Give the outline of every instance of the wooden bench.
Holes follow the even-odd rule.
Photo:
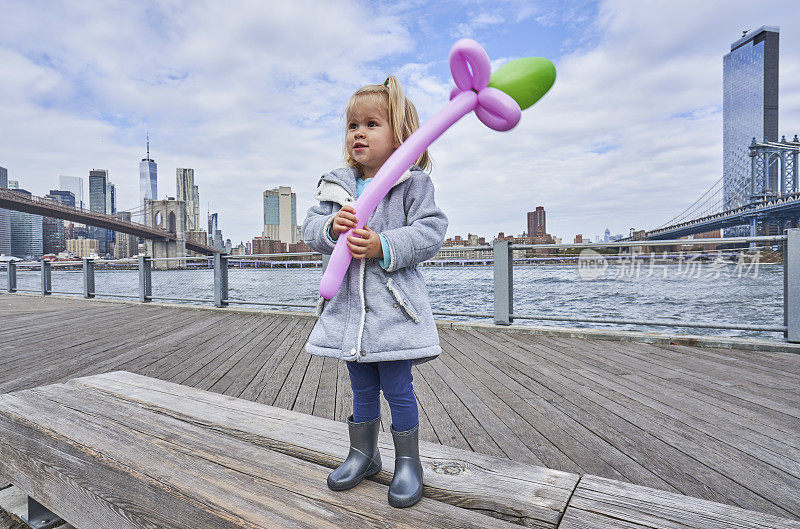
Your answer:
[[[800,523],[719,504],[589,476],[582,476],[528,465],[425,442],[419,444],[425,470],[425,492],[422,501],[410,509],[397,510],[387,505],[386,494],[393,470],[393,447],[390,434],[381,434],[379,442],[384,463],[383,472],[348,492],[331,492],[325,484],[327,473],[341,462],[349,447],[345,424],[125,372],[113,372],[22,391],[0,395],[0,483],[4,478],[79,529],[161,527],[165,528],[360,527],[501,528],[522,526],[544,528],[732,528],[800,528]]]

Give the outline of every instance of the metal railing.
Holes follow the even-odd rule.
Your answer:
[[[458,249],[475,255],[458,259],[428,261],[422,264],[423,269],[434,271],[439,267],[456,264],[463,270],[470,271],[470,264],[492,266],[492,279],[476,285],[473,278],[467,278],[468,287],[481,289],[473,294],[486,294],[493,285],[493,293],[485,311],[433,310],[434,315],[491,319],[496,325],[511,325],[516,320],[526,320],[680,328],[698,328],[782,333],[787,342],[800,342],[800,229],[787,229],[783,236],[650,241],[623,241],[604,243],[581,243],[524,245],[512,244],[506,240],[497,240],[490,246],[464,247]],[[774,244],[780,245],[783,263],[783,324],[761,325],[743,323],[686,321],[682,320],[555,315],[551,313],[525,313],[514,310],[514,268],[527,264],[582,261],[585,255],[514,256],[523,252],[544,250],[631,249],[630,253],[618,255],[595,254],[612,262],[616,259],[642,260],[649,257],[645,254],[637,254],[632,250],[641,247],[685,246],[691,245]],[[312,252],[290,254],[267,254],[243,256],[216,254],[212,257],[152,258],[140,255],[137,259],[104,261],[85,258],[79,266],[82,274],[82,292],[64,292],[53,288],[52,268],[77,268],[78,264],[44,261],[29,263],[7,262],[1,270],[6,274],[5,288],[9,293],[18,291],[18,267],[29,270],[38,270],[41,276],[39,292],[44,296],[55,293],[78,294],[86,298],[101,296],[132,298],[144,303],[152,301],[167,301],[213,303],[217,308],[232,305],[251,305],[302,308],[314,308],[310,293],[295,297],[277,292],[282,289],[297,293],[296,278],[284,279],[284,285],[271,284],[261,291],[252,285],[265,283],[263,276],[248,282],[238,275],[241,269],[268,269],[261,272],[280,275],[280,268],[302,268],[325,268],[328,257]],[[108,269],[113,266],[130,271],[138,286],[138,293],[100,292],[96,288],[97,267]],[[180,274],[206,274],[205,282],[196,287],[207,293],[213,273],[213,285],[211,295],[181,296],[165,288],[165,284],[180,283],[181,278],[169,275],[170,268],[179,268]],[[730,256],[725,250],[714,250],[694,255],[708,258]],[[161,275],[158,284],[153,281],[154,269]],[[665,253],[662,257],[666,260],[671,256]],[[492,253],[491,259],[483,254]],[[27,292],[37,292],[28,287]]]

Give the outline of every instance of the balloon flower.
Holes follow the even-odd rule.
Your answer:
[[[492,129],[499,131],[508,131],[518,124],[522,110],[528,108],[541,98],[553,85],[556,73],[554,65],[547,58],[535,57],[518,59],[507,63],[492,74],[487,53],[478,43],[470,39],[461,39],[455,43],[450,52],[449,63],[452,76],[456,86],[451,91],[449,104],[421,126],[396,149],[375,175],[371,183],[356,200],[354,207],[358,220],[356,228],[361,229],[377,206],[401,176],[434,141],[458,120],[473,110],[480,121]],[[346,242],[353,229],[340,235],[321,281],[319,291],[322,297],[330,300],[339,289],[352,258]]]

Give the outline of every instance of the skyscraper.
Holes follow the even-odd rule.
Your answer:
[[[157,165],[155,161],[150,158],[149,147],[149,133],[147,139],[147,156],[141,160],[139,169],[140,173],[140,204],[144,206],[146,199],[157,200]]]
[[[10,255],[11,251],[11,229],[10,218],[11,212],[8,210],[0,208],[0,255]],[[8,188],[8,184],[7,169],[0,166],[0,188]]]
[[[10,254],[16,257],[27,259],[41,259],[43,250],[43,224],[41,216],[23,212],[15,211],[11,211],[11,249]],[[31,197],[31,193],[23,189],[17,189],[16,192]]]
[[[731,50],[723,59],[723,209],[731,209],[748,202],[751,192],[749,184],[751,170],[749,152],[749,146],[754,137],[757,141],[778,141],[778,85],[779,27],[763,26],[747,33],[731,45]],[[735,234],[735,229],[726,231],[726,236]],[[770,185],[774,190],[776,185]]]
[[[75,206],[79,208],[85,208],[86,204],[84,192],[84,181],[82,177],[77,177],[61,175],[59,178],[59,189],[62,191],[68,191],[72,192],[75,198]]]
[[[546,235],[546,214],[543,206],[537,206],[533,212],[527,212],[527,233],[528,237],[542,236]]]
[[[222,233],[219,228],[218,221],[218,213],[214,213],[208,212],[208,241],[211,246],[215,248],[222,248],[223,244]]]
[[[49,217],[42,217],[42,226],[43,254],[55,254],[66,251],[66,242],[68,230],[63,220]],[[75,206],[75,198],[72,192],[56,190],[52,190],[44,198],[68,205]]]
[[[270,190],[263,191],[263,202],[264,224],[263,236],[273,240],[277,240],[289,244],[297,242],[296,201],[296,194],[291,192],[291,187],[281,186]]]
[[[106,213],[113,214],[117,212],[116,199],[115,186],[113,183],[107,182],[106,193]]]
[[[188,225],[188,231],[201,230],[199,216],[200,212],[199,195],[198,186],[194,184],[194,170],[190,168],[176,168],[176,199],[184,201],[186,206],[186,210]]]
[[[110,206],[108,196],[108,171],[103,169],[99,170],[94,169],[89,172],[89,196],[90,210],[94,212],[103,213],[107,213]],[[99,253],[103,256],[107,251],[107,243],[109,236],[107,229],[95,227],[89,227],[91,238],[99,241]]]
[[[50,190],[50,194],[44,198],[54,197],[53,200],[56,200],[60,203],[75,207],[77,201],[75,195],[71,191],[59,190]]]
[[[107,213],[107,205],[108,207],[107,196],[108,171],[103,169],[99,170],[94,169],[89,172],[89,196],[90,210],[94,212],[103,213]]]

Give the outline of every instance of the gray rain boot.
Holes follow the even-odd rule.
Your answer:
[[[418,502],[422,495],[423,487],[423,469],[420,461],[418,439],[419,423],[409,430],[398,432],[391,426],[395,449],[395,465],[394,476],[388,491],[388,501],[391,506],[398,508],[410,507]]]
[[[350,449],[346,460],[330,474],[327,479],[328,486],[331,490],[338,491],[346,490],[356,486],[366,477],[376,474],[381,470],[382,464],[377,444],[380,425],[380,417],[367,421],[357,423],[353,422],[351,414],[347,420],[349,429]]]

